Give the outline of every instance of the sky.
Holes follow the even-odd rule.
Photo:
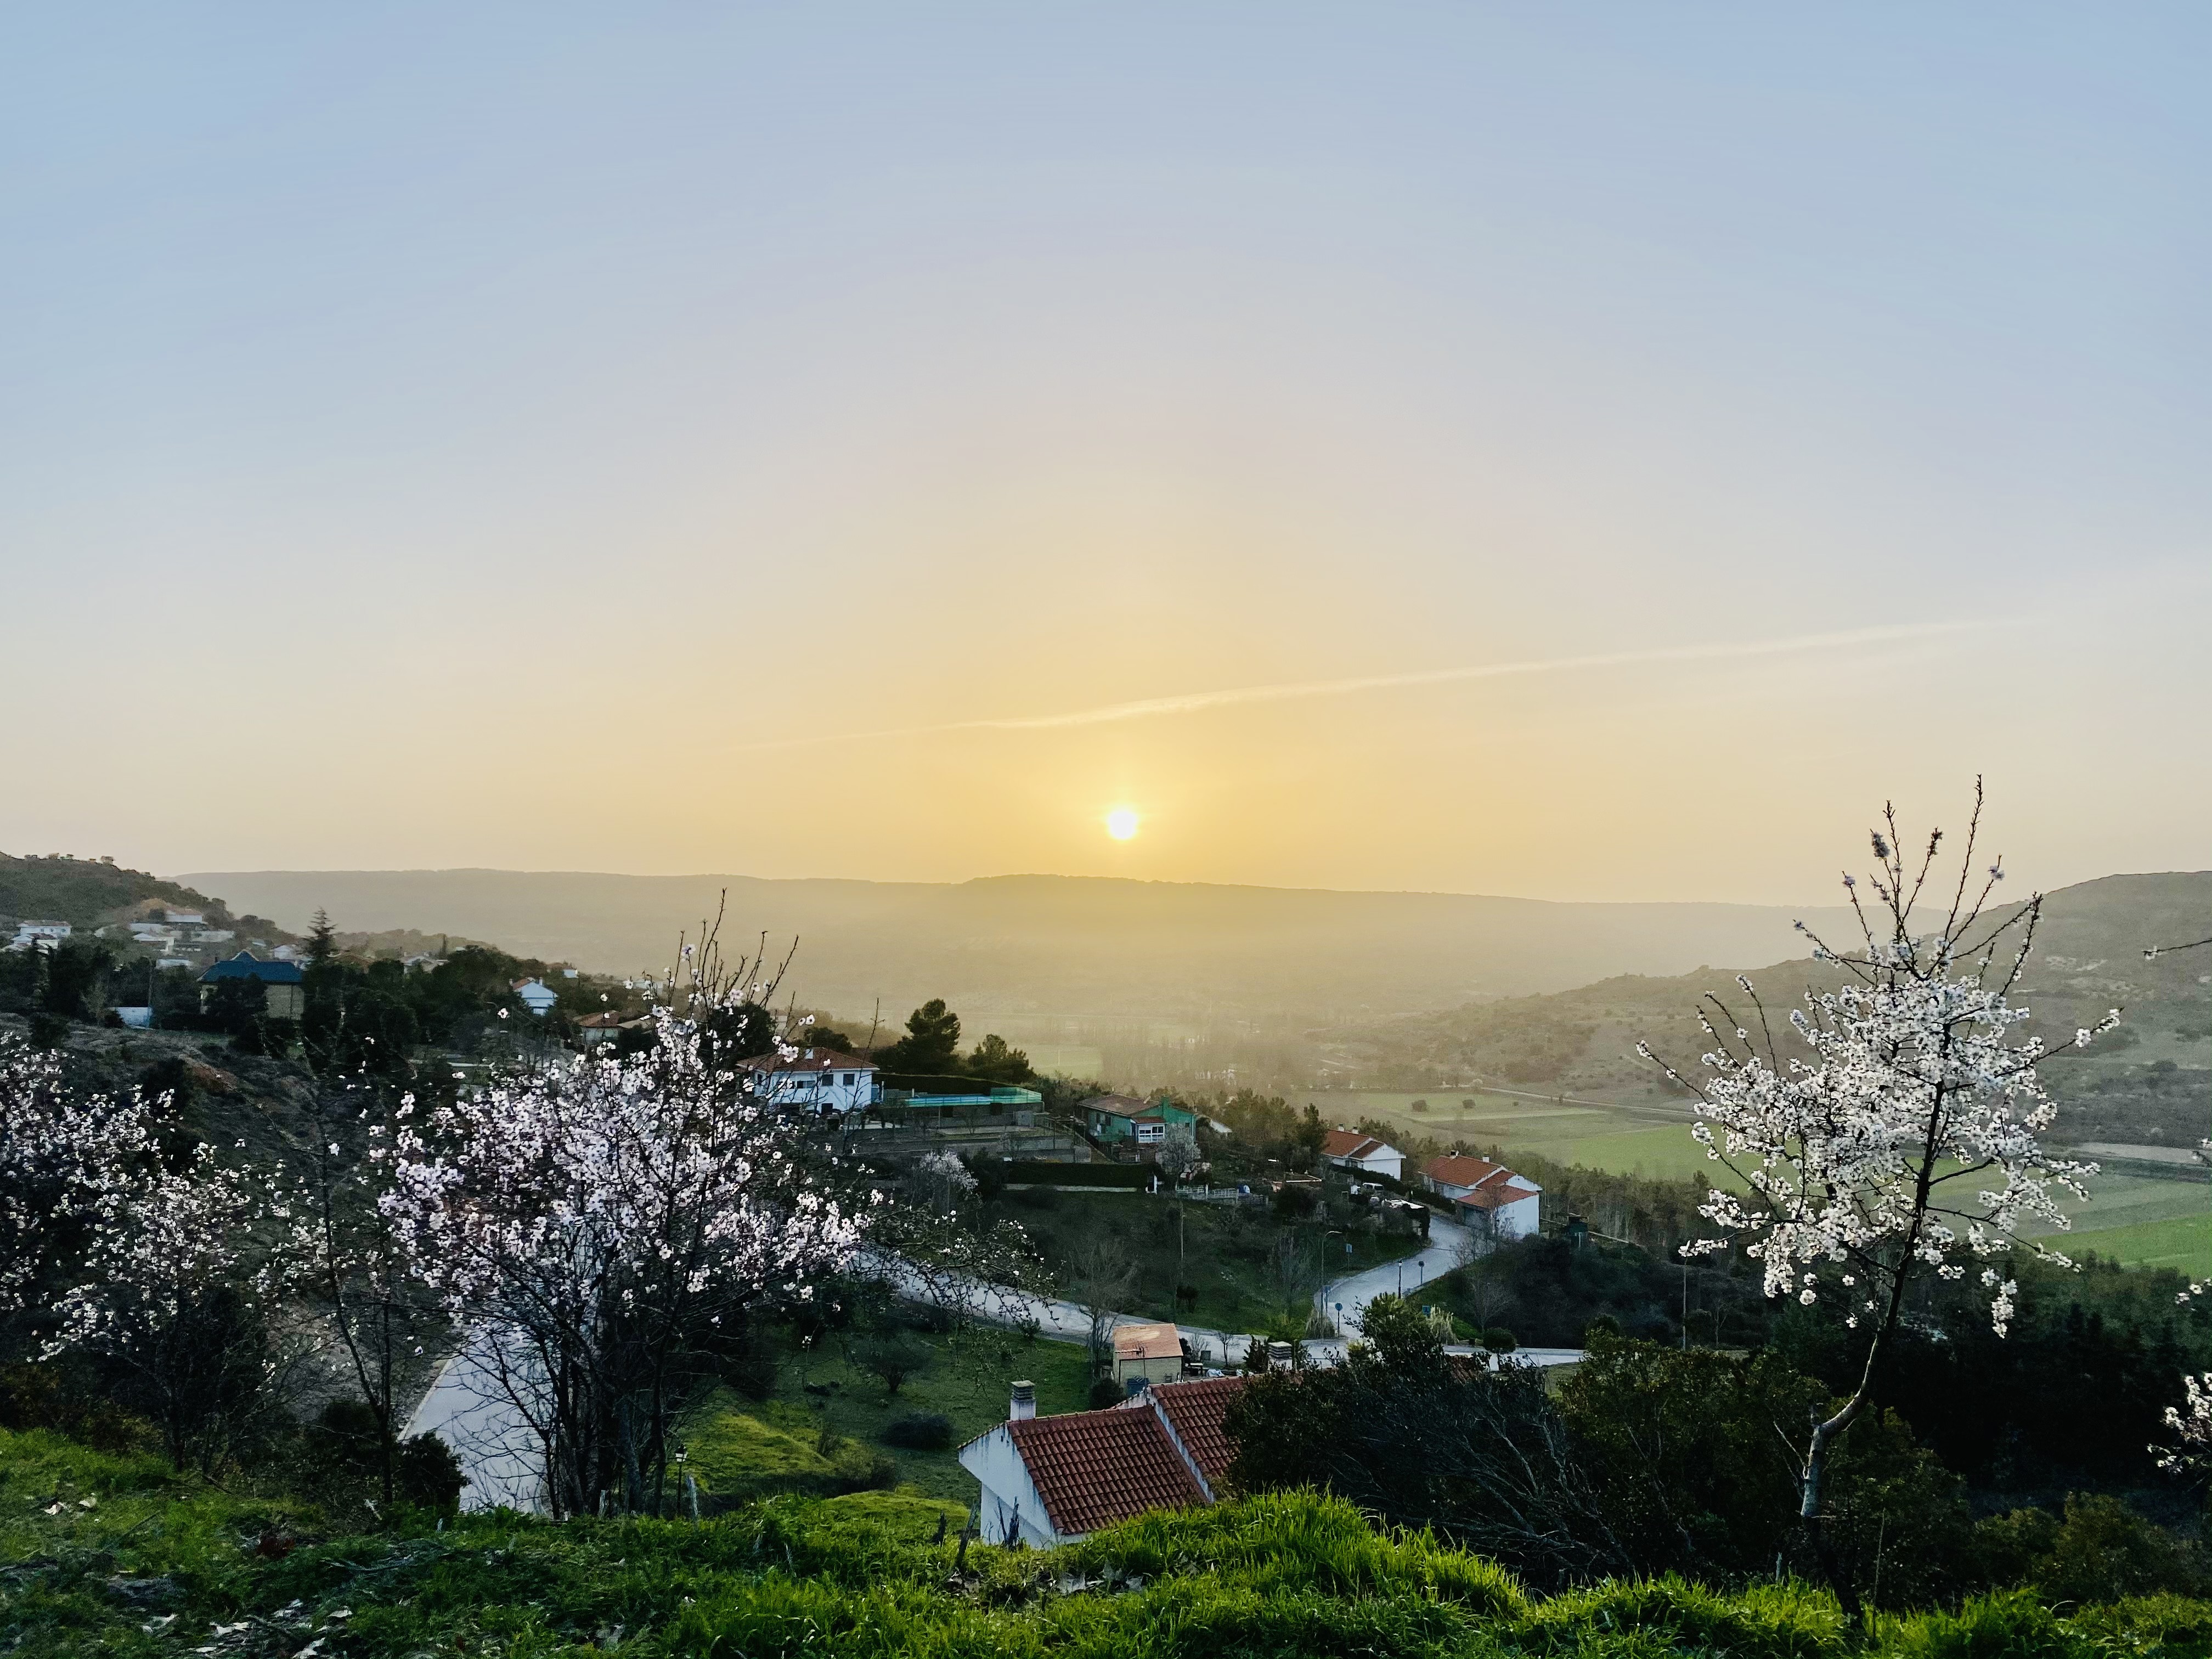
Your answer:
[[[104,854],[153,870],[478,866],[943,880],[1016,872],[1595,899],[1822,900],[1887,798],[1914,823],[1956,823],[1984,775],[1993,834],[2027,884],[2212,864],[2212,15],[2201,7],[939,4],[15,8],[0,20],[0,849]]]

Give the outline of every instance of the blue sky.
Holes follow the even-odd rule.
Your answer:
[[[161,867],[459,864],[942,878],[1021,869],[1592,896],[1799,897],[1885,796],[1946,812],[1978,772],[2051,880],[2205,861],[2208,572],[2212,18],[2197,8],[939,7],[55,9],[0,24],[0,592],[9,620],[0,697],[40,714],[0,735],[0,848],[112,853]],[[1698,659],[1442,681],[1032,731],[1002,723],[1217,690],[1711,647]],[[1740,647],[1852,632],[1871,642],[1729,657]],[[1146,814],[1133,842],[1109,842],[1099,817],[1126,801]]]

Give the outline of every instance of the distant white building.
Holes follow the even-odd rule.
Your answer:
[[[856,1110],[875,1103],[878,1098],[873,1061],[827,1048],[805,1048],[788,1060],[775,1052],[741,1062],[756,1075],[757,1092],[772,1103],[818,1112]]]
[[[1324,1139],[1322,1152],[1328,1163],[1352,1171],[1383,1176],[1394,1181],[1401,1180],[1404,1158],[1401,1152],[1378,1139],[1341,1127],[1331,1131]]]
[[[204,927],[205,922],[204,914],[195,911],[167,909],[163,912],[163,919],[173,927]]]
[[[234,930],[198,928],[191,935],[191,942],[195,945],[210,945],[232,941],[235,937]]]
[[[6,948],[13,951],[53,949],[58,943],[70,938],[72,931],[71,925],[64,921],[18,921],[13,939]]]
[[[1539,1229],[1540,1186],[1502,1166],[1477,1157],[1455,1154],[1431,1159],[1420,1170],[1428,1188],[1451,1200],[1460,1218],[1479,1237],[1503,1242],[1534,1235]]]
[[[558,995],[540,981],[533,978],[515,981],[511,987],[512,991],[529,1009],[533,1015],[543,1018],[558,1002]]]

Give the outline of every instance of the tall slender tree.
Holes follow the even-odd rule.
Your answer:
[[[1863,939],[1840,950],[1808,932],[1815,960],[1840,973],[1839,989],[1808,990],[1778,1034],[1750,981],[1740,978],[1741,1014],[1716,998],[1699,1014],[1712,1046],[1691,1071],[1655,1061],[1699,1103],[1695,1139],[1737,1182],[1711,1188],[1701,1212],[1721,1234],[1682,1247],[1692,1256],[1740,1242],[1763,1265],[1765,1291],[1811,1305],[1833,1297],[1866,1345],[1858,1384],[1842,1407],[1810,1422],[1800,1466],[1800,1521],[1847,1607],[1856,1603],[1851,1586],[1834,1567],[1822,1535],[1822,1480],[1832,1445],[1869,1407],[1916,1276],[1957,1279],[1977,1269],[2000,1336],[2011,1321],[2016,1285],[1999,1262],[2018,1249],[2070,1267],[2068,1258],[2022,1231],[2027,1224],[2065,1230],[2061,1194],[2083,1197],[2096,1165],[2057,1156],[2042,1144],[2057,1111],[2038,1073],[2049,1054],[2041,1039],[2014,1040],[2030,1011],[2012,1003],[2040,917],[2040,895],[2014,909],[1991,909],[2002,860],[1976,868],[1983,796],[1980,783],[1952,893],[1930,892],[1944,832],[1933,831],[1917,860],[1904,852],[1893,806],[1869,837],[1876,867],[1864,885],[1850,872],[1841,878]],[[2118,1020],[2116,1010],[2095,1028],[2077,1030],[2072,1046],[2083,1047]]]

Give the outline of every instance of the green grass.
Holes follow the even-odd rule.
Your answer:
[[[833,1334],[811,1351],[786,1356],[779,1365],[775,1395],[759,1404],[722,1395],[686,1428],[687,1453],[715,1458],[722,1472],[718,1490],[744,1490],[744,1470],[776,1468],[803,1486],[821,1480],[839,1455],[823,1460],[815,1450],[821,1430],[895,1460],[897,1480],[937,1499],[965,1504],[975,1498],[975,1481],[959,1466],[955,1450],[922,1451],[891,1446],[881,1437],[890,1423],[909,1413],[943,1413],[953,1423],[955,1446],[1006,1419],[1012,1380],[1034,1382],[1041,1415],[1086,1409],[1089,1377],[1087,1356],[1076,1346],[1044,1340],[1026,1342],[1016,1334],[980,1328],[961,1336],[921,1336],[934,1357],[929,1367],[906,1382],[896,1396],[848,1362],[845,1338]],[[751,1428],[715,1420],[732,1411],[751,1419]],[[745,1462],[757,1446],[758,1462]]]
[[[2197,1278],[2212,1278],[2212,1214],[2200,1214],[2094,1231],[2078,1231],[2053,1240],[2057,1245],[2075,1257],[2090,1252],[2129,1266],[2173,1268]]]
[[[1354,1654],[1445,1659],[1524,1655],[1825,1659],[2030,1655],[2063,1659],[2153,1652],[2193,1659],[2212,1653],[2212,1605],[2161,1595],[2106,1607],[2051,1609],[2021,1594],[1970,1601],[1958,1612],[1887,1618],[1854,1640],[1826,1595],[1791,1583],[1723,1592],[1676,1580],[1607,1583],[1542,1600],[1494,1565],[1425,1534],[1378,1530],[1348,1504],[1302,1494],[1266,1496],[1200,1510],[1145,1516],[1063,1551],[1042,1553],[933,1543],[945,1507],[917,1494],[872,1492],[826,1500],[772,1499],[709,1521],[544,1522],[501,1512],[406,1524],[380,1535],[317,1538],[313,1510],[274,1509],[169,1478],[143,1460],[106,1458],[43,1435],[0,1435],[0,1649],[22,1659],[178,1659],[198,1648],[237,1659],[301,1653],[368,1659],[456,1655],[531,1659],[617,1650],[639,1659],[779,1659],[800,1656],[1108,1659],[1110,1655],[1295,1659]]]

